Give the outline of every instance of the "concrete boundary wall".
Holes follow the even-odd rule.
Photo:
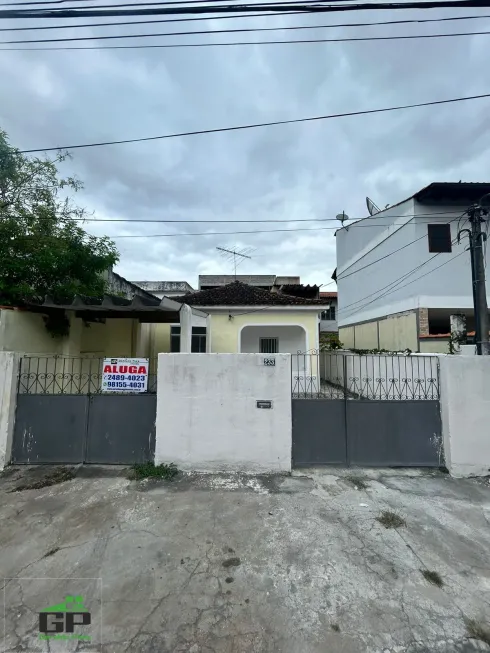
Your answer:
[[[181,470],[210,472],[229,471],[253,473],[287,472],[291,470],[292,425],[291,406],[291,354],[278,354],[271,356],[256,354],[162,354],[158,358],[158,382],[155,463],[174,462]],[[271,408],[259,407],[256,402],[271,401]],[[264,365],[264,358],[274,359],[275,365]]]
[[[17,382],[19,367],[19,354],[14,352],[0,352],[0,471],[10,462],[14,426],[17,395]]]
[[[446,466],[452,476],[460,477],[469,476],[485,476],[490,474],[490,356],[440,356],[441,412]]]

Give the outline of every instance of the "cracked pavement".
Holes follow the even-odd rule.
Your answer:
[[[10,468],[0,477],[0,568],[5,598],[5,640],[0,641],[1,652],[196,653],[445,653],[490,651],[490,646],[467,636],[465,618],[490,626],[490,483],[483,479],[453,479],[443,473],[394,470],[304,470],[291,476],[181,475],[174,481],[129,481],[121,468],[81,467],[73,480],[40,489],[15,492],[15,488],[47,473],[49,468]],[[83,595],[92,615],[92,641],[40,641],[37,612],[70,594]],[[387,530],[375,518],[387,509],[405,518],[406,526]],[[444,585],[440,588],[427,582],[420,571],[437,571]],[[367,486],[362,490],[354,484],[360,475]]]

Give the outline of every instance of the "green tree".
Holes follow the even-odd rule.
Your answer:
[[[115,244],[106,237],[98,237],[87,234],[80,225],[87,212],[75,204],[68,193],[82,189],[82,183],[74,177],[62,178],[59,174],[57,166],[69,157],[69,153],[61,152],[52,160],[23,155],[9,144],[6,133],[0,130],[0,302],[7,304],[16,304],[26,299],[43,299],[47,293],[56,298],[68,298],[77,293],[90,296],[101,295],[107,287],[102,275],[108,268],[116,263],[119,257]]]

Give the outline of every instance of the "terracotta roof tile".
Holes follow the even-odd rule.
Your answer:
[[[298,305],[303,306],[325,305],[324,300],[318,299],[307,299],[290,295],[272,292],[237,281],[226,285],[215,288],[203,290],[177,297],[171,298],[176,301],[188,304],[194,306],[251,306],[255,305],[266,306],[275,306],[279,305],[290,306]]]

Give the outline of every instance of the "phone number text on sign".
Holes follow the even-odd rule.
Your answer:
[[[135,393],[147,391],[149,368],[149,359],[143,358],[106,358],[103,362],[102,380],[101,389],[104,392],[128,392]]]

